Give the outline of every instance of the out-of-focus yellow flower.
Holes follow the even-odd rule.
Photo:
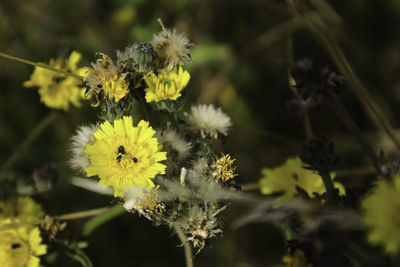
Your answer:
[[[35,67],[34,71],[29,80],[22,84],[26,87],[39,87],[39,93],[41,97],[41,101],[48,107],[56,109],[61,109],[68,111],[71,103],[78,108],[81,105],[80,100],[83,98],[85,89],[81,80],[71,76],[65,76],[43,68]],[[85,67],[81,68],[78,68],[78,64],[81,58],[81,54],[75,51],[74,50],[66,61],[60,58],[50,60],[49,66],[56,69],[63,70],[76,74],[83,77],[90,69]]]
[[[105,186],[112,186],[114,189],[114,197],[123,197],[125,190],[135,185],[151,188],[155,186],[152,180],[157,174],[164,174],[166,166],[158,162],[166,160],[166,152],[160,152],[158,141],[154,136],[155,132],[146,121],[140,121],[136,128],[133,125],[132,117],[125,116],[121,119],[115,120],[113,126],[109,121],[104,122],[94,134],[96,141],[86,145],[85,152],[89,157],[91,165],[84,170],[88,176],[93,176],[97,175],[100,179],[99,184]]]
[[[304,252],[300,250],[295,250],[291,255],[283,257],[283,262],[286,263],[287,263],[287,267],[311,267],[314,266],[310,263],[308,263],[308,261],[304,254]]]
[[[134,8],[129,6],[125,6],[115,11],[112,16],[112,21],[119,26],[126,26],[133,22],[134,22],[135,19],[137,14],[135,9]]]
[[[9,219],[13,221],[17,220],[21,222],[32,222],[43,218],[44,214],[42,207],[38,204],[32,199],[28,197],[23,197],[19,196],[19,197],[10,198],[5,201],[0,201],[0,221],[2,220]]]
[[[109,99],[113,99],[114,97],[115,102],[118,102],[129,93],[129,87],[128,89],[129,84],[125,81],[125,76],[127,75],[122,75],[120,76],[116,75],[106,80],[102,80],[103,82],[103,87],[104,93],[109,96],[108,97]]]
[[[187,71],[183,71],[182,66],[178,65],[171,71],[166,70],[168,69],[163,70],[160,74],[156,75],[153,73],[151,73],[144,78],[148,88],[145,89],[146,94],[145,97],[147,102],[157,102],[165,100],[175,100],[181,96],[181,91],[185,88],[188,83],[190,79],[190,75]]]
[[[260,185],[260,189],[263,194],[284,193],[278,198],[285,199],[293,198],[297,193],[296,186],[299,186],[307,192],[309,196],[313,196],[313,192],[320,194],[326,193],[326,189],[320,176],[304,168],[300,159],[296,157],[297,158],[290,158],[282,165],[273,169],[267,168],[262,169],[262,173],[263,177],[259,180]],[[337,182],[334,182],[334,186],[339,190],[339,194],[343,195],[345,192],[343,185]]]
[[[364,211],[363,221],[369,229],[368,238],[370,243],[383,245],[387,253],[393,255],[400,251],[400,230],[399,226],[400,220],[400,175],[396,175],[392,181],[380,181],[372,194],[366,197],[362,202],[362,207]]]
[[[38,267],[40,263],[38,256],[43,255],[47,253],[47,246],[41,243],[42,241],[38,227],[31,228],[25,227],[21,227],[17,228],[13,228],[0,231],[0,261],[2,267]],[[0,222],[0,226],[12,223],[17,223],[20,221],[11,221],[9,218]]]

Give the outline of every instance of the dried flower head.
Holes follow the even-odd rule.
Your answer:
[[[22,84],[26,87],[39,87],[39,93],[41,97],[41,101],[48,107],[56,109],[61,109],[68,111],[71,104],[77,107],[81,106],[80,100],[83,99],[85,89],[81,81],[75,77],[62,75],[55,72],[38,67],[35,67],[34,71],[29,80]],[[63,70],[82,76],[89,70],[87,67],[78,68],[78,64],[81,58],[81,54],[76,51],[73,51],[67,60],[59,58],[50,60],[49,66],[55,69]]]
[[[45,255],[47,252],[47,246],[41,243],[42,239],[40,236],[40,232],[38,227],[31,228],[23,227],[13,228],[0,231],[0,258],[1,266],[8,267],[24,266],[33,267],[39,267],[40,263],[40,260],[38,256]],[[0,222],[0,226],[5,225],[12,223],[13,222],[9,219]]]
[[[90,144],[96,141],[96,140],[93,134],[98,128],[96,125],[88,125],[86,126],[81,126],[77,128],[76,134],[71,137],[71,149],[72,156],[69,162],[71,167],[76,170],[80,172],[84,172],[84,169],[91,165],[88,156],[84,151],[86,144]]]
[[[230,117],[223,112],[220,108],[217,109],[212,105],[199,104],[191,107],[191,113],[186,115],[186,120],[189,125],[190,129],[194,131],[199,131],[203,139],[207,136],[217,138],[218,134],[227,135],[228,130],[231,126],[231,122]]]
[[[43,229],[46,233],[47,234],[49,239],[51,240],[55,240],[59,232],[63,231],[66,228],[67,224],[66,222],[61,223],[50,217],[47,217],[46,215],[45,221],[41,223],[41,229]]]
[[[192,242],[194,247],[199,248],[199,251],[203,249],[205,245],[207,240],[211,238],[216,237],[217,234],[222,233],[222,230],[220,229],[219,222],[216,216],[227,207],[225,206],[217,210],[216,211],[213,207],[209,207],[206,202],[202,206],[198,205],[194,205],[190,206],[188,212],[187,217],[183,217],[176,223],[188,236],[188,240]]]
[[[400,200],[399,196],[400,190],[400,175],[396,175],[392,181],[380,181],[374,191],[362,201],[362,205],[364,212],[364,216],[363,221],[369,230],[368,239],[370,243],[383,245],[385,250],[389,254],[394,255],[400,251],[400,230],[398,226],[400,210]]]
[[[229,180],[234,178],[238,174],[235,174],[236,168],[233,164],[235,160],[236,159],[231,159],[230,155],[228,154],[217,160],[217,162],[211,166],[214,170],[213,175],[219,178],[222,182],[226,182]]]
[[[94,134],[96,141],[92,144],[87,144],[85,151],[89,158],[92,165],[86,168],[85,171],[88,176],[93,176],[97,175],[100,179],[99,184],[105,186],[113,186],[115,197],[123,197],[124,190],[136,185],[150,188],[155,186],[152,180],[157,174],[164,174],[166,166],[159,161],[166,160],[166,152],[160,152],[157,140],[154,136],[155,132],[146,121],[140,121],[136,127],[133,126],[132,116],[125,116],[121,119],[115,120],[113,125],[107,121],[101,124]]]
[[[99,58],[96,62],[92,64],[92,68],[85,77],[84,80],[88,88],[86,91],[86,95],[92,93],[97,96],[103,91],[106,96],[111,100],[118,102],[129,93],[129,84],[126,80],[126,74],[118,72],[117,66],[115,65],[110,57],[104,54],[100,54],[101,58]]]
[[[157,75],[151,73],[145,76],[144,79],[148,87],[145,89],[146,95],[145,97],[147,102],[157,102],[165,100],[175,100],[181,96],[181,92],[186,86],[190,80],[190,76],[188,72],[183,70],[181,66],[177,65],[172,71],[165,69]]]
[[[166,66],[168,70],[172,70],[177,64],[183,65],[185,60],[191,64],[190,49],[193,45],[183,33],[178,33],[174,28],[173,30],[167,29],[163,26],[162,22],[159,21],[164,29],[158,33],[153,35],[152,44],[158,56],[164,60],[164,66]]]
[[[148,219],[153,221],[153,218],[161,216],[165,210],[165,206],[162,202],[159,195],[159,186],[150,189],[146,189],[138,186],[134,186],[126,191],[124,199],[124,203],[123,205],[126,210],[131,212],[135,211],[142,215]]]

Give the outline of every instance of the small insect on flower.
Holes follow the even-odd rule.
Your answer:
[[[171,30],[165,28],[165,27],[159,18],[158,21],[162,27],[162,31],[158,33],[153,35],[152,44],[156,52],[161,59],[163,59],[163,64],[170,72],[177,64],[184,65],[184,61],[191,63],[192,61],[190,55],[190,48],[195,44],[190,43],[187,37],[183,33],[178,33],[175,29]]]

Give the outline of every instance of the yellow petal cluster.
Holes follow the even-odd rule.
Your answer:
[[[265,194],[282,193],[279,199],[289,199],[294,197],[297,193],[296,186],[299,186],[307,192],[309,196],[313,196],[313,192],[320,194],[322,194],[326,192],[323,182],[320,176],[311,171],[304,168],[300,158],[288,158],[283,165],[275,168],[266,168],[262,169],[262,178],[259,180],[261,193]],[[334,181],[334,186],[338,189],[340,194],[344,194],[345,190],[342,184]]]
[[[181,92],[186,86],[190,80],[190,76],[188,72],[183,70],[181,66],[177,65],[171,72],[165,69],[158,75],[151,73],[144,78],[147,85],[148,86],[145,90],[146,93],[145,97],[147,102],[157,102],[165,100],[175,100],[181,96]]]
[[[157,174],[165,174],[166,166],[158,162],[166,160],[166,152],[160,152],[158,141],[154,136],[155,132],[146,121],[141,120],[135,128],[131,116],[125,116],[121,119],[115,120],[113,125],[107,121],[101,124],[100,128],[94,133],[96,140],[94,143],[86,145],[85,152],[88,155],[91,165],[84,170],[88,176],[93,176],[97,175],[100,179],[99,184],[103,186],[112,186],[114,189],[114,197],[123,197],[126,189],[136,185],[142,186],[148,188],[154,187],[152,180]]]
[[[400,220],[400,175],[396,175],[392,181],[380,181],[376,187],[373,193],[365,198],[362,203],[362,207],[364,211],[363,220],[364,224],[369,228],[368,237],[370,243],[383,245],[386,253],[393,255],[400,251],[400,230],[399,226]]]
[[[81,80],[71,76],[65,76],[43,68],[35,67],[34,71],[29,80],[22,84],[26,87],[39,87],[39,93],[41,97],[41,101],[48,107],[56,109],[61,109],[68,111],[70,107],[70,103],[78,108],[81,105],[80,101],[83,97],[85,89]],[[78,64],[81,58],[81,54],[75,51],[74,50],[66,61],[60,58],[50,60],[49,66],[53,68],[63,70],[82,76],[90,70],[86,67],[78,68]]]
[[[125,76],[127,75],[123,75],[121,76],[116,75],[106,80],[102,80],[104,93],[109,96],[107,97],[110,99],[114,99],[115,102],[118,102],[129,93],[129,87],[128,89],[129,84],[125,81]]]
[[[8,267],[26,267],[38,267],[40,262],[39,256],[47,253],[47,246],[41,243],[42,241],[39,228],[34,226],[23,226],[16,228],[12,228],[0,231],[0,258],[1,266]],[[35,221],[43,217],[43,211],[41,207],[30,198],[26,197],[19,197],[15,198],[11,198],[6,201],[0,201],[0,226],[11,224],[17,224]]]

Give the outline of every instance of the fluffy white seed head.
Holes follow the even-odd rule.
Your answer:
[[[172,157],[175,161],[176,160],[180,161],[186,158],[189,154],[192,147],[192,145],[184,140],[180,136],[175,130],[171,129],[165,129],[163,130],[158,130],[155,135],[159,143],[163,146],[163,150],[168,152],[168,157]]]
[[[152,44],[156,52],[165,62],[165,64],[169,71],[170,71],[174,68],[177,63],[183,65],[185,61],[191,63],[190,53],[190,49],[193,45],[189,41],[185,34],[179,33],[174,29],[172,30],[167,29],[153,35]]]
[[[212,105],[199,104],[191,107],[191,113],[186,115],[186,120],[189,125],[190,129],[194,131],[200,131],[202,137],[204,138],[207,136],[217,138],[218,134],[227,135],[227,133],[232,124],[230,117],[221,110],[221,108],[216,108]]]
[[[78,171],[83,173],[85,168],[87,168],[91,164],[89,159],[87,155],[84,151],[86,144],[95,142],[95,138],[93,134],[98,128],[96,125],[90,125],[86,126],[81,126],[77,129],[76,134],[71,137],[71,146],[70,150],[72,154],[71,158],[69,162],[70,166],[74,169]]]

